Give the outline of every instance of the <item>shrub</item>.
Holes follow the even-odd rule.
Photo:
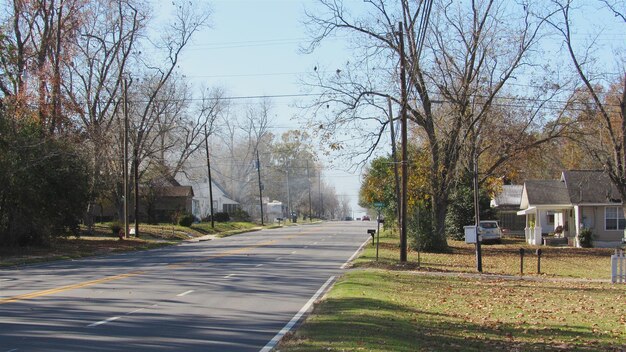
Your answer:
[[[466,175],[452,191],[450,195],[448,210],[445,220],[445,230],[448,237],[457,240],[464,240],[464,225],[475,225],[474,194],[471,175]],[[490,206],[490,199],[484,189],[480,189],[479,198],[480,220],[489,220],[495,218],[495,213]]]
[[[214,221],[219,222],[226,222],[230,221],[230,217],[228,213],[222,212],[216,212],[218,213],[214,213]],[[206,217],[202,218],[202,222],[210,222],[211,220],[211,215],[207,215]]]
[[[78,226],[86,208],[89,191],[88,182],[88,164],[80,153],[78,147],[73,140],[49,137],[44,132],[43,127],[27,119],[10,122],[0,110],[0,185],[0,198],[3,202],[0,206],[0,245],[10,246],[43,245],[48,244],[53,238],[72,234],[78,236]]]
[[[214,214],[214,220],[218,222],[226,222],[230,221],[230,217],[228,213],[224,212],[219,212]]]
[[[579,237],[579,242],[581,247],[586,248],[592,248],[593,246],[592,239],[593,241],[593,235],[592,230],[587,228],[583,228],[579,234],[578,239]]]
[[[195,219],[195,218],[192,214],[188,213],[184,213],[179,215],[177,221],[178,225],[186,227],[190,227],[193,223]]]
[[[250,215],[245,211],[241,209],[236,209],[232,214],[232,218],[233,220],[238,221],[249,222],[251,219]]]

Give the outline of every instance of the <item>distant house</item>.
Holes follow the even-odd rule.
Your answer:
[[[192,203],[192,214],[199,219],[207,218],[211,213],[209,187],[208,177],[204,177],[192,180],[180,175],[179,179],[181,184],[185,184],[192,188],[194,195]],[[212,180],[213,206],[213,213],[222,212],[231,214],[241,208],[241,204],[232,199],[227,193],[219,184]]]
[[[503,185],[501,192],[496,195],[491,201],[491,205],[494,209],[500,226],[505,233],[509,234],[520,235],[524,234],[525,223],[524,218],[516,214],[520,209],[520,207],[523,189],[523,185]]]
[[[140,195],[142,199],[140,202],[140,216],[145,219],[147,217],[148,222],[168,222],[173,221],[177,214],[186,213],[191,213],[194,194],[192,187],[180,185],[176,180],[171,179],[166,181],[161,181],[148,186],[144,186],[140,187]]]
[[[560,180],[543,180],[525,181],[523,188],[519,214],[525,216],[525,237],[528,243],[538,245],[542,244],[542,236],[554,232],[557,228],[562,229],[562,235],[570,239],[570,243],[578,246],[577,238],[583,228],[591,229],[594,235],[593,246],[598,247],[613,247],[618,246],[623,242],[626,223],[624,218],[621,199],[617,190],[606,174],[599,170],[572,170],[563,172]]]

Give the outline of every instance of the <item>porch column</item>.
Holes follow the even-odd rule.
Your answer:
[[[535,218],[535,225],[533,229],[532,228],[532,233],[531,244],[536,245],[542,245],[542,226],[541,228],[542,211],[538,209],[537,210]]]
[[[580,209],[578,205],[574,205],[574,212],[575,232],[575,247],[580,247],[579,241],[580,227],[581,218],[580,213]]]
[[[529,217],[530,219],[530,214],[525,214],[525,230],[524,228],[525,239],[526,243],[530,243],[530,235],[531,231],[530,226],[530,222]]]

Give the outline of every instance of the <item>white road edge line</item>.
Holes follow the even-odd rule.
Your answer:
[[[140,308],[138,309],[137,309],[133,311],[126,313],[128,315],[134,314],[141,311],[145,310],[147,308]]]
[[[87,326],[88,327],[93,327],[105,324],[116,320],[121,318],[121,316],[116,316],[94,323],[93,323]]]
[[[16,348],[14,349],[12,349],[5,352],[15,352],[19,350]]]
[[[224,275],[224,279],[227,279],[232,277],[236,275],[237,274],[230,274],[225,276]]]
[[[363,248],[370,240],[368,239],[367,238],[364,242],[354,253],[340,268],[341,269],[346,269],[346,268],[349,264],[360,252]]]
[[[257,268],[262,266],[265,264],[259,264],[255,266]]]
[[[190,290],[185,292],[184,292],[177,295],[177,297],[182,297],[194,292],[194,290]]]
[[[270,352],[285,335],[291,330],[304,314],[309,310],[312,305],[326,289],[331,283],[335,278],[335,276],[331,276],[318,290],[314,295],[286,325],[259,351],[262,352]]]

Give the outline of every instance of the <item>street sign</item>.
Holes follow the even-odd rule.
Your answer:
[[[374,207],[379,208],[380,208],[384,207],[384,203],[380,202],[375,202],[373,203]]]

